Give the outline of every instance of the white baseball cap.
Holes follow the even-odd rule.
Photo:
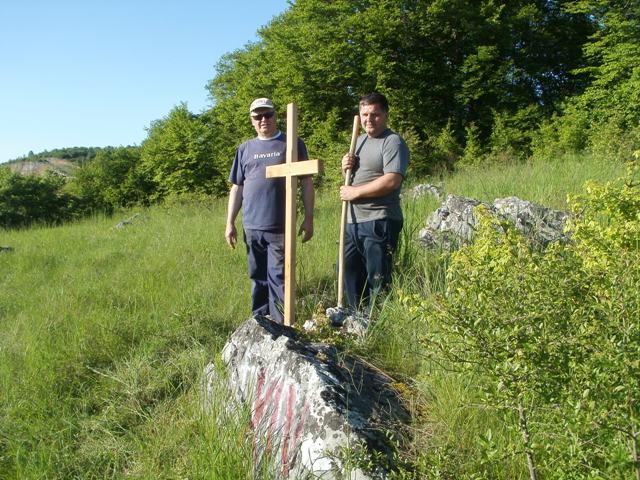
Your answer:
[[[275,110],[275,107],[273,103],[270,99],[266,98],[257,98],[251,103],[250,108],[250,114],[254,112],[255,110],[260,109],[265,109]]]

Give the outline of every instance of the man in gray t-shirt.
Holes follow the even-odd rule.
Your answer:
[[[232,183],[229,196],[225,238],[230,248],[235,248],[237,241],[236,219],[241,207],[243,211],[242,222],[250,276],[252,283],[252,314],[257,315],[269,315],[274,322],[283,323],[282,307],[284,296],[284,275],[285,181],[281,178],[266,178],[266,167],[286,162],[286,136],[277,129],[275,108],[271,100],[259,97],[250,105],[250,118],[258,136],[243,143],[238,147],[228,180]],[[303,243],[313,236],[313,217],[314,195],[312,177],[300,177],[305,216],[300,229]],[[298,139],[298,160],[307,160],[307,150],[302,140]]]
[[[349,307],[356,310],[365,303],[364,307],[369,311],[379,291],[391,282],[392,256],[396,249],[403,221],[400,199],[401,186],[407,170],[410,155],[406,144],[402,138],[387,127],[388,115],[388,103],[384,95],[375,92],[362,97],[359,105],[360,121],[366,133],[358,138],[355,155],[346,154],[342,160],[343,175],[349,168],[353,173],[352,185],[340,187],[340,199],[349,202],[345,244],[345,294]]]

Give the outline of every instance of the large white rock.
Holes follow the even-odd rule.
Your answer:
[[[448,195],[440,207],[427,218],[425,227],[418,234],[418,242],[428,248],[441,248],[445,250],[451,250],[472,242],[476,229],[477,220],[475,212],[476,207],[483,205],[489,214],[501,220],[505,220],[511,223],[536,245],[544,247],[551,242],[560,241],[565,243],[568,239],[564,232],[564,226],[569,216],[568,212],[558,211],[515,197],[497,198],[492,204],[454,195]]]
[[[258,461],[266,451],[276,460],[278,476],[282,478],[338,478],[365,479],[384,478],[393,461],[393,449],[390,442],[402,441],[402,427],[410,418],[392,385],[391,378],[354,357],[341,355],[336,348],[325,344],[312,344],[301,341],[293,329],[277,325],[262,317],[250,318],[236,330],[223,349],[223,359],[229,370],[229,386],[239,402],[250,402],[252,415],[251,423],[256,433],[256,456]],[[377,452],[382,464],[370,471],[352,468],[347,473],[341,459],[346,451],[365,453]]]

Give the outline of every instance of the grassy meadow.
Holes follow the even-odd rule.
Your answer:
[[[193,478],[226,479],[252,478],[252,453],[244,413],[228,418],[224,392],[219,392],[208,415],[202,411],[203,366],[215,360],[231,331],[250,315],[250,290],[243,247],[230,251],[223,239],[226,199],[176,202],[123,212],[109,218],[100,216],[59,227],[0,232],[0,245],[13,247],[13,252],[0,254],[0,479],[133,478]],[[403,295],[428,295],[443,288],[443,263],[420,249],[412,240],[438,202],[430,196],[414,200],[404,198],[405,223],[394,288],[378,307],[376,322],[362,343],[345,342],[345,347],[385,369],[409,387],[416,414],[415,439],[404,454],[429,478],[448,478],[441,471],[454,469],[458,478],[475,478],[476,446],[490,429],[500,443],[500,418],[476,407],[474,379],[448,372],[421,356],[418,336],[428,323],[403,307]],[[621,176],[624,166],[587,157],[570,157],[556,162],[493,166],[420,181],[440,184],[446,192],[484,200],[513,195],[560,209],[566,208],[566,194],[580,191],[586,179],[607,180]],[[335,303],[335,264],[340,206],[336,193],[327,189],[318,192],[314,240],[298,247],[298,324]],[[511,457],[498,461],[493,478],[516,479],[528,476],[523,459]],[[136,214],[129,226],[115,229],[117,223]],[[406,189],[419,181],[410,177]]]

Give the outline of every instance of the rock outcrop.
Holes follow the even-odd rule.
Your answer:
[[[293,329],[275,324],[264,318],[250,318],[236,330],[223,349],[223,359],[229,370],[229,386],[238,402],[248,402],[251,406],[252,417],[251,422],[256,435],[255,456],[259,459],[266,451],[278,464],[276,474],[281,478],[317,478],[328,479],[343,478],[345,452],[374,453],[385,461],[371,472],[354,467],[347,478],[358,479],[371,479],[384,478],[393,458],[392,442],[402,441],[402,428],[410,419],[409,412],[404,407],[390,377],[355,357],[343,355],[333,346],[303,342]]]
[[[552,242],[559,241],[565,242],[569,239],[564,232],[565,224],[569,217],[569,212],[554,210],[547,207],[512,196],[510,197],[496,199],[493,204],[495,211],[504,218],[510,221],[521,231],[526,235],[533,238],[540,244],[544,246]]]
[[[442,204],[426,221],[426,227],[421,230],[418,235],[418,242],[426,248],[435,248],[439,247],[445,250],[452,250],[460,246],[471,242],[475,233],[477,221],[475,211],[476,207],[483,205],[490,214],[501,220],[507,220],[534,242],[541,246],[546,246],[549,242],[569,240],[564,232],[564,226],[569,216],[567,212],[558,211],[515,197],[508,197],[495,200],[492,204],[450,194]]]
[[[115,229],[122,229],[129,226],[133,224],[135,220],[140,216],[137,212],[136,214],[135,214],[129,218],[121,221],[114,226]]]
[[[441,187],[436,185],[430,184],[418,184],[411,189],[402,195],[415,199],[425,196],[429,195],[433,197],[438,200],[442,200],[443,196],[443,191]]]

